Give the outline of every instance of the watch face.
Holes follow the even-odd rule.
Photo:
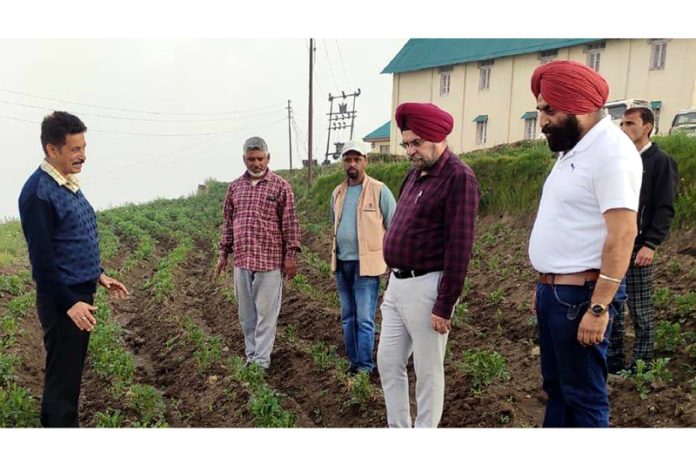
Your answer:
[[[600,316],[605,312],[605,308],[600,305],[596,304],[591,307],[591,312],[596,316]]]

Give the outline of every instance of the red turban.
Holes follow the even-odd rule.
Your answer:
[[[606,80],[594,70],[578,62],[562,60],[548,62],[536,68],[531,78],[531,90],[536,98],[541,93],[542,97],[551,107],[564,113],[575,115],[591,113],[601,108],[607,101],[609,90]]]
[[[403,103],[396,108],[395,118],[397,125],[401,131],[410,130],[429,142],[442,142],[453,129],[454,119],[451,115],[433,104],[427,103]]]

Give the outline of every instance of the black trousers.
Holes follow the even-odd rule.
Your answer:
[[[36,303],[38,315],[44,334],[44,344],[46,351],[46,358],[44,387],[41,405],[41,424],[45,427],[79,427],[78,412],[78,404],[82,373],[88,347],[90,332],[80,330],[74,323],[67,314],[68,309],[58,307],[49,295],[37,293],[37,299]],[[91,305],[94,300],[94,294],[78,294],[80,300]]]

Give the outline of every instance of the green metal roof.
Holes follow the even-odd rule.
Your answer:
[[[488,115],[478,115],[477,117],[472,120],[472,122],[483,122],[488,120]]]
[[[363,139],[363,141],[370,141],[384,139],[390,139],[390,120],[384,124],[367,135]]]
[[[458,64],[556,49],[594,42],[601,39],[410,39],[384,69],[381,73],[400,73],[450,65]]]
[[[538,116],[538,112],[536,111],[525,112],[521,117],[521,119],[526,119],[524,120],[531,119],[536,119]]]
[[[653,110],[660,109],[661,107],[662,102],[658,100],[656,101],[651,101],[650,103],[652,111]]]

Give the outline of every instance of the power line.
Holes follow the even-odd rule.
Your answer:
[[[169,120],[146,118],[136,118],[121,116],[99,114],[80,112],[80,116],[88,116],[112,119],[120,120],[146,122],[175,123],[179,123],[184,122],[188,123],[195,122],[219,122],[236,120],[243,117],[241,116],[237,116],[229,118],[211,119],[191,119]],[[0,103],[17,106],[34,109],[37,109],[53,111],[53,107],[40,106],[15,102],[11,102],[0,99]],[[246,115],[244,117],[256,116],[263,114],[270,114],[279,110],[275,108],[254,114]]]
[[[169,158],[162,162],[146,168],[137,169],[137,174],[154,170],[183,160],[200,154],[222,144],[226,144],[235,139],[230,133],[227,137],[217,136],[221,140],[217,143],[209,147],[194,151],[193,153],[186,153],[175,157]],[[120,167],[109,171],[107,176],[81,183],[86,185],[113,179],[118,178],[127,179],[134,176],[120,175],[113,175],[113,172],[118,170],[121,171],[128,167]],[[173,150],[148,160],[144,160],[141,164],[147,163],[180,150],[191,147],[190,145],[183,148]],[[282,118],[266,125],[266,127],[271,127],[276,125],[281,122],[285,122],[287,118]],[[252,130],[252,125],[243,128],[239,128],[239,132],[243,130],[248,131]],[[129,168],[139,163],[130,164]],[[255,123],[261,122],[257,120]]]
[[[83,103],[56,98],[37,95],[23,92],[0,88],[0,92],[2,92],[47,100],[87,107],[134,113],[167,116],[201,116],[224,115],[237,114],[246,110],[241,109],[229,112],[164,112],[148,111],[136,109],[123,108],[90,104]],[[248,107],[254,110],[258,110],[282,105],[285,102],[279,102],[259,107]]]
[[[341,51],[339,44],[338,39],[335,39],[335,42],[338,53],[343,71],[344,76],[348,84],[348,88],[351,89],[353,88],[348,77],[345,66]]]
[[[327,59],[328,65],[334,84],[337,89],[341,87],[337,84],[337,81],[335,75],[333,71],[333,67],[330,60],[328,52],[328,48],[326,45],[326,41],[322,38],[323,47]]]
[[[89,131],[108,134],[136,136],[157,137],[187,137],[210,136],[214,136],[227,134],[231,134],[237,131],[236,129],[226,131],[193,133],[146,133],[122,131],[113,131],[89,128]],[[4,115],[0,115],[0,118],[18,121],[33,124],[40,124],[42,121],[34,121],[8,116]]]

